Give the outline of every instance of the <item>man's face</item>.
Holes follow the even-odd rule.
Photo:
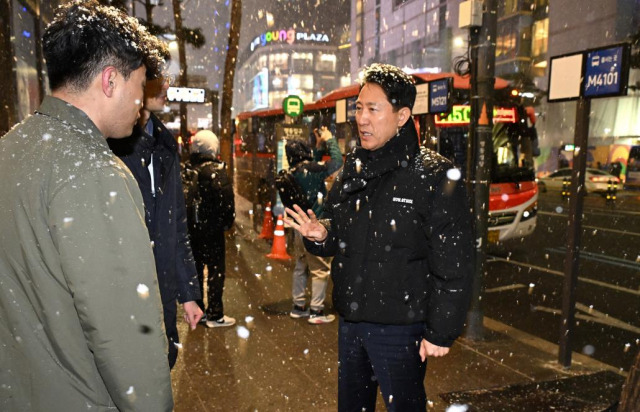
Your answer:
[[[401,111],[394,111],[393,107],[387,98],[383,90],[378,84],[372,83],[366,83],[361,90],[356,105],[356,122],[358,127],[361,146],[365,149],[372,151],[380,148],[386,144],[397,132],[398,128],[403,124],[402,120]]]
[[[167,97],[167,90],[169,87],[170,83],[169,79],[165,77],[160,78],[147,81],[144,94],[144,109],[145,109],[151,112],[157,112],[162,111],[166,103]]]
[[[117,75],[117,86],[114,91],[112,118],[111,126],[109,132],[108,137],[119,138],[127,137],[131,135],[133,128],[140,114],[139,114],[142,104],[146,79],[146,68],[143,66],[132,72],[127,80],[119,72]]]

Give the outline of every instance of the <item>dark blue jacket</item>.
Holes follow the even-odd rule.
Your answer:
[[[153,137],[136,125],[131,137],[120,139],[108,139],[110,148],[128,166],[138,183],[143,197],[145,208],[145,218],[153,248],[162,302],[167,303],[176,299],[181,303],[200,299],[199,283],[187,231],[185,204],[180,173],[180,166],[177,144],[173,136],[156,116],[152,114],[150,118],[153,125]],[[151,178],[148,167],[153,156],[155,197],[151,188]]]

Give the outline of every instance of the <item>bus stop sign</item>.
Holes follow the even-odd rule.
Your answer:
[[[303,112],[303,102],[301,98],[295,95],[290,95],[283,100],[283,109],[285,114],[294,118],[300,116]]]
[[[628,67],[623,66],[624,47],[619,45],[614,47],[594,50],[587,53],[584,84],[584,97],[593,97],[616,96],[624,94],[627,84],[627,79]]]

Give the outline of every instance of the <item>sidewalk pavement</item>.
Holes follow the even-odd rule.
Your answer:
[[[183,348],[177,365],[172,373],[177,411],[291,411],[298,410],[337,411],[337,321],[327,325],[309,325],[304,319],[292,320],[288,315],[291,305],[291,273],[294,261],[271,261],[263,256],[270,251],[270,244],[258,238],[249,220],[251,203],[236,196],[236,230],[227,243],[227,280],[224,297],[226,314],[238,318],[238,327],[208,329],[201,327],[190,333],[184,324],[179,325]],[[425,384],[429,400],[428,411],[605,411],[618,400],[625,377],[623,372],[581,354],[573,353],[571,368],[565,370],[557,362],[558,346],[485,317],[485,337],[480,342],[461,337],[445,358],[429,359]],[[333,311],[329,293],[326,304],[329,312]],[[385,410],[379,395],[378,410]]]

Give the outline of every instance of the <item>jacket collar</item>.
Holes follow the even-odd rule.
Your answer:
[[[409,119],[399,131],[399,133],[390,139],[384,146],[374,151],[370,151],[358,146],[350,153],[347,156],[343,172],[343,177],[344,189],[349,192],[355,191],[364,188],[368,181],[385,174],[400,167],[407,167],[412,159],[416,154],[419,146],[417,133],[412,119]]]
[[[106,145],[106,140],[101,132],[87,114],[73,105],[53,96],[45,96],[41,105],[36,113],[59,120],[62,123],[71,127],[81,134],[99,137]]]

